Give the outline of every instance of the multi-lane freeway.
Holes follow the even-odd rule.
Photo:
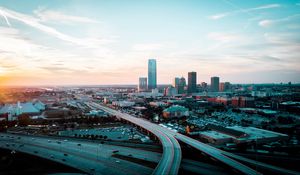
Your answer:
[[[132,116],[128,114],[119,112],[115,110],[105,107],[93,102],[91,102],[88,104],[96,108],[101,109],[111,114],[121,118],[141,127],[152,133],[159,139],[162,144],[163,150],[163,154],[161,159],[158,165],[154,171],[153,174],[161,175],[164,174],[169,174],[173,175],[178,174],[179,166],[180,168],[181,158],[181,148],[178,142],[174,137],[170,135],[170,133],[165,132],[163,128],[157,125],[145,120],[138,118]]]
[[[162,169],[158,172],[161,174],[177,174],[180,165],[181,153],[181,148],[176,139],[184,142],[199,149],[208,155],[231,167],[236,170],[245,174],[254,175],[260,174],[260,173],[247,166],[244,165],[222,154],[221,150],[213,149],[209,146],[198,141],[183,135],[170,130],[166,128],[160,127],[159,125],[155,124],[143,119],[134,117],[130,115],[93,102],[90,102],[90,106],[91,105],[118,117],[133,123],[141,127],[142,127],[151,132],[159,138],[163,146],[164,150],[163,156],[160,163],[156,169]],[[164,166],[171,164],[171,167],[167,166],[167,167]],[[168,140],[174,140],[176,141],[171,142]],[[169,150],[174,148],[174,151]]]
[[[249,159],[227,152],[218,149],[181,134],[160,126],[142,118],[137,118],[130,115],[93,102],[86,102],[95,108],[103,110],[117,117],[132,123],[146,130],[156,136],[161,142],[163,149],[162,155],[155,154],[145,151],[137,151],[133,148],[124,148],[120,146],[107,145],[103,144],[91,143],[81,140],[69,140],[67,141],[62,138],[52,137],[15,136],[13,139],[12,136],[6,134],[0,133],[0,147],[19,151],[31,154],[38,154],[38,156],[50,159],[70,166],[92,174],[103,174],[103,172],[109,172],[115,174],[153,174],[174,175],[178,174],[179,168],[182,167],[182,156],[180,144],[177,142],[179,141],[191,146],[199,150],[204,154],[236,171],[245,174],[261,174],[261,173],[245,165],[246,164],[273,172],[277,174],[289,174],[293,175],[298,173],[293,171],[287,170],[277,167]],[[111,155],[116,149],[126,155],[133,155],[137,158],[142,159],[146,157],[153,162],[158,163],[155,169],[154,169],[130,162],[119,164],[120,161]]]
[[[95,107],[123,119],[133,123],[137,125],[146,129],[154,134],[159,137],[164,148],[169,148],[177,149],[178,154],[180,151],[180,146],[177,146],[178,142],[174,142],[176,146],[167,146],[171,144],[165,140],[169,140],[164,137],[167,136],[171,141],[174,138],[191,146],[209,156],[242,173],[247,174],[262,174],[257,171],[239,162],[245,163],[264,169],[266,169],[271,172],[277,173],[281,173],[295,175],[299,173],[296,172],[277,167],[256,161],[232,154],[218,149],[181,134],[155,124],[140,118],[137,118],[125,113],[122,113],[118,111],[102,105],[92,102],[90,104]],[[172,152],[171,158],[177,158],[175,161],[176,163],[180,163],[180,157],[174,156]],[[174,162],[174,160],[167,159],[163,157],[161,160],[161,162],[169,161]],[[162,135],[157,135],[157,131],[161,134],[163,134],[164,139],[160,138],[161,137]],[[172,174],[176,171],[169,171],[164,171]],[[160,163],[161,166],[169,163]],[[166,150],[164,149],[164,156]],[[175,165],[179,167],[178,164]],[[160,168],[159,166],[156,168]]]
[[[89,174],[140,174],[140,175],[153,173],[154,166],[158,164],[161,160],[161,152],[154,152],[143,149],[145,147],[128,147],[128,144],[122,145],[111,145],[107,142],[104,144],[100,144],[101,142],[85,140],[85,139],[71,138],[65,139],[67,138],[49,136],[26,135],[5,133],[0,133],[0,148],[12,150],[16,153],[21,152],[51,160],[80,170]],[[225,175],[230,173],[223,168],[203,162],[187,159],[182,159],[180,167],[182,172],[199,174],[215,175],[213,174]]]
[[[30,154],[61,163],[81,170],[84,172],[91,174],[137,174],[135,175],[144,174],[151,174],[154,169],[128,161],[121,160],[113,156],[120,153],[124,155],[131,155],[131,156],[142,160],[145,158],[152,160],[157,160],[161,156],[148,151],[142,150],[137,151],[133,148],[89,142],[76,139],[76,140],[54,137],[42,137],[19,135],[0,133],[0,148],[14,150]]]

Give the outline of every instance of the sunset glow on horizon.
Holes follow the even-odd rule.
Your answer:
[[[224,0],[201,1],[195,0],[181,1],[177,0],[155,1],[123,1],[119,0],[103,1],[94,0],[80,1],[72,0],[64,1],[56,0],[34,1],[0,0],[0,86],[20,85],[98,85],[121,84],[137,84],[139,77],[147,76],[147,60],[153,58],[157,59],[157,78],[158,84],[171,84],[174,77],[187,76],[188,72],[193,71],[197,72],[197,82],[209,82],[211,76],[219,76],[222,81],[228,81],[234,83],[300,83],[300,0],[264,0],[258,1]]]

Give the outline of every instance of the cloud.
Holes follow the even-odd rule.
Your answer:
[[[82,62],[88,61],[88,59],[82,59],[82,56],[75,53],[75,51],[73,52],[64,51],[40,45],[29,39],[22,36],[22,35],[18,29],[7,27],[0,27],[0,36],[1,40],[0,45],[0,66],[8,68],[12,65],[16,67],[9,70],[12,72],[17,72],[21,73],[35,71],[43,64],[46,68],[49,64],[55,66],[59,68],[63,65],[71,67],[74,69],[81,70]],[[91,63],[92,65],[96,66],[95,63]],[[89,64],[89,62],[84,64],[86,65]],[[90,57],[94,57],[91,54]],[[40,69],[37,71],[40,72]]]
[[[225,42],[229,42],[236,41],[242,38],[239,35],[235,34],[228,33],[216,32],[212,32],[207,34],[208,38],[216,41]]]
[[[11,27],[11,25],[7,18],[5,14],[0,10],[0,14],[5,20],[7,24],[7,25]]]
[[[263,21],[259,21],[259,25],[263,27],[268,27],[272,25],[273,21],[271,20],[261,20]]]
[[[163,48],[164,46],[163,44],[153,43],[145,43],[147,44],[143,43],[145,44],[137,44],[133,46],[133,50],[138,51],[148,51],[159,50]]]
[[[299,45],[300,43],[300,38],[299,36],[295,37],[295,35],[290,33],[265,33],[264,36],[265,40],[270,44],[274,44],[287,45]]]
[[[113,41],[109,39],[93,38],[76,38],[60,32],[54,28],[48,26],[41,23],[39,19],[31,16],[27,15],[14,11],[1,7],[0,6],[0,11],[2,15],[3,15],[7,18],[10,18],[18,21],[23,22],[23,23],[50,35],[64,41],[88,48],[97,48],[100,50],[99,46],[105,44],[107,44],[113,42]]]
[[[240,56],[241,58],[245,58],[250,60],[257,61],[265,63],[273,62],[274,64],[274,60],[276,62],[283,61],[283,60],[277,57],[268,55],[243,55],[245,56]]]
[[[224,14],[219,14],[213,15],[208,18],[215,20],[217,20],[225,17],[231,14],[229,13],[222,13]]]
[[[259,26],[264,27],[269,27],[274,25],[278,25],[280,24],[293,22],[294,23],[299,23],[300,21],[300,14],[294,14],[296,15],[292,15],[284,18],[274,19],[273,20],[267,19],[259,21]]]
[[[43,8],[39,8],[36,10],[34,10],[34,14],[38,17],[39,17],[41,21],[48,21],[61,22],[70,24],[75,23],[99,23],[99,21],[85,17],[70,15],[68,15],[58,11],[48,10],[44,10]]]
[[[67,72],[71,73],[76,71],[75,70],[67,67],[59,66],[42,66],[38,68],[40,68],[46,70],[50,72],[56,73],[63,72]]]
[[[243,9],[242,9],[238,7],[240,9],[238,10],[217,14],[210,16],[209,17],[210,19],[215,20],[216,20],[227,17],[228,16],[235,15],[241,13],[247,13],[249,14],[251,12],[260,10],[276,8],[281,7],[281,5],[279,4],[269,4],[265,5],[253,8]],[[235,7],[237,7],[236,5]]]

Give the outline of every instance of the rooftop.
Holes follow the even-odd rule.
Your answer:
[[[176,105],[174,105],[164,110],[164,112],[178,112],[179,111],[184,112],[188,111],[188,109],[182,106]]]

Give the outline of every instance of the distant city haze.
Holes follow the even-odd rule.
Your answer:
[[[110,0],[69,1],[51,0],[37,1],[29,0],[25,2],[0,0],[0,86],[65,85],[96,85],[139,84],[139,77],[147,77],[148,86],[159,84],[172,84],[175,77],[183,77],[188,81],[195,82],[188,78],[188,72],[196,72],[197,83],[205,82],[210,84],[212,77],[220,77],[219,82],[242,83],[300,83],[300,2],[295,0],[264,1],[260,0],[216,0],[206,1],[192,0],[182,1],[172,0],[132,1]],[[156,75],[150,78],[148,73],[148,59],[156,59],[155,66]]]

